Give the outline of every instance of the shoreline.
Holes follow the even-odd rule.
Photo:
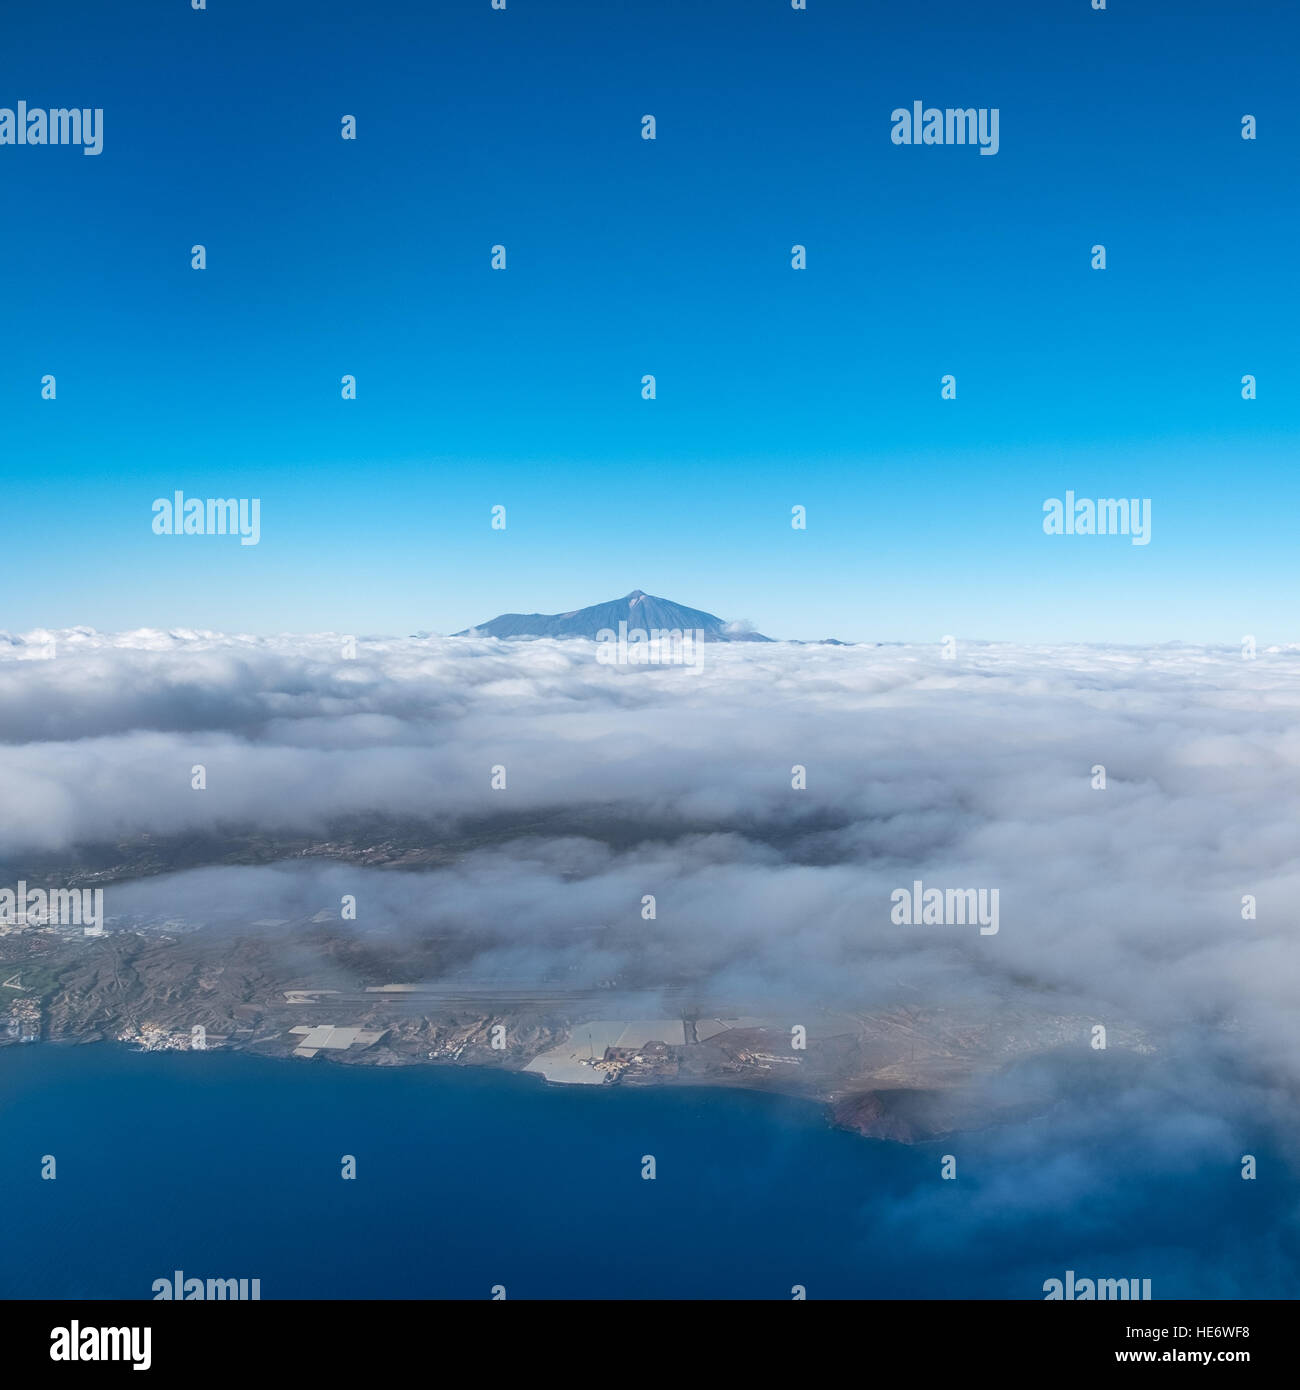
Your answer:
[[[359,1070],[380,1071],[419,1069],[423,1071],[468,1076],[509,1075],[557,1093],[632,1091],[745,1093],[787,1103],[793,1102],[816,1110],[826,1128],[869,1140],[911,1147],[1003,1123],[997,1117],[934,1133],[915,1133],[893,1113],[885,1097],[942,1096],[942,1092],[928,1092],[905,1088],[880,1088],[829,1096],[780,1085],[757,1085],[743,1078],[700,1076],[604,1080],[596,1084],[556,1080],[528,1066],[490,1065],[444,1058],[405,1056],[389,1051],[382,1060],[369,1060],[373,1053],[319,1052],[310,1058],[240,1045],[220,1045],[201,1049],[142,1046],[106,1036],[41,1038],[28,1043],[6,1040],[0,1044],[0,1055],[11,1045],[16,1052],[42,1046],[65,1051],[96,1046],[137,1056],[194,1055],[201,1053],[256,1059],[270,1063],[325,1063]],[[1032,1118],[1038,1111],[1026,1110],[1006,1120]],[[869,1114],[861,1115],[857,1110],[865,1101]]]

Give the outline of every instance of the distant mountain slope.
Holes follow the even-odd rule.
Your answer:
[[[602,629],[618,632],[619,622],[626,622],[629,629],[660,630],[702,630],[706,641],[737,641],[766,642],[774,640],[738,624],[729,624],[715,615],[634,590],[625,597],[562,614],[504,614],[479,626],[453,634],[457,636],[475,635],[502,638],[548,637],[555,638],[574,637],[594,640]]]

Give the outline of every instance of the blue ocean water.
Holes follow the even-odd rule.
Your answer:
[[[1042,1297],[1043,1281],[1073,1267],[1080,1275],[1152,1278],[1154,1297],[1293,1296],[1297,1291],[1296,1176],[1267,1154],[1253,1183],[1219,1163],[1181,1164],[1130,1137],[1116,1153],[1057,1151],[1052,1118],[913,1148],[871,1141],[829,1128],[820,1106],[740,1091],[565,1087],[479,1070],[365,1067],[269,1060],[236,1054],[137,1053],[121,1047],[38,1045],[0,1049],[0,1296],[151,1298],[153,1281],[180,1269],[188,1276],[260,1278],[262,1297],[488,1298],[497,1284],[512,1298],[788,1298],[797,1284],[811,1297]],[[940,1179],[943,1153],[957,1155],[958,1178]],[[356,1157],[356,1180],[340,1178],[343,1155]],[[41,1180],[42,1157],[56,1157],[57,1178]],[[641,1178],[646,1154],[656,1158],[655,1180]]]

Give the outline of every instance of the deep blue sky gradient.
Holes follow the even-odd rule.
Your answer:
[[[565,610],[641,588],[788,636],[936,640],[942,635],[1033,640],[1297,641],[1298,189],[1300,13],[1292,3],[1116,0],[1100,14],[1084,0],[914,4],[711,0],[599,3],[234,3],[199,12],[171,4],[50,4],[6,14],[0,105],[104,107],[105,152],[0,147],[0,490],[9,541],[0,628],[182,626],[233,630],[450,631],[508,610]],[[179,488],[191,495],[262,498],[262,544],[152,535],[150,502]],[[1043,536],[1042,501],[1065,493],[1152,498],[1153,543]],[[913,102],[1001,109],[1001,151],[892,145],[889,112]],[[509,270],[488,269],[494,242],[508,246]],[[793,503],[808,506],[808,532],[789,529]],[[808,271],[789,269],[793,243],[808,245]],[[42,373],[57,374],[58,401],[40,400]],[[358,116],[358,141],[339,139],[342,114]],[[193,243],[208,246],[209,270],[189,269]],[[1093,242],[1108,246],[1109,269],[1089,269]],[[339,399],[343,372],[358,376],[358,400]],[[939,379],[956,374],[958,401],[940,401]],[[1259,377],[1259,400],[1239,398],[1245,372]],[[494,503],[509,508],[505,533],[488,528]],[[640,400],[644,372],[658,377],[658,400]],[[1245,112],[1258,117],[1258,141],[1239,138]],[[639,138],[645,112],[657,115],[658,140]]]

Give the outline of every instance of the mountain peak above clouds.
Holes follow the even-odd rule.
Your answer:
[[[715,615],[634,589],[623,597],[561,614],[503,614],[487,622],[459,632],[452,636],[487,636],[499,638],[573,637],[595,640],[601,630],[618,631],[620,622],[625,622],[629,629],[698,630],[703,632],[705,641],[736,642],[767,642],[772,640],[743,623],[727,622]]]

